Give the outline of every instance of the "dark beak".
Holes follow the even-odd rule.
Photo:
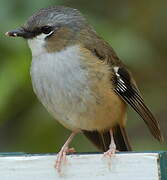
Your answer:
[[[30,38],[32,35],[32,33],[27,31],[22,28],[20,28],[18,29],[9,31],[5,33],[6,36],[13,37],[17,37]]]

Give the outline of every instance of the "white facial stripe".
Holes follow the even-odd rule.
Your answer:
[[[46,37],[50,36],[54,31],[55,30],[51,31],[49,34],[48,33]]]

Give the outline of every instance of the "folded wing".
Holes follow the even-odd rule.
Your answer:
[[[117,94],[127,103],[140,115],[147,125],[153,136],[161,142],[163,141],[163,137],[161,134],[159,124],[151,112],[145,104],[143,98],[142,98],[134,80],[131,78],[130,74],[126,68],[124,67],[114,66],[116,67],[113,67],[114,74],[112,83],[113,82],[115,89],[114,89]]]

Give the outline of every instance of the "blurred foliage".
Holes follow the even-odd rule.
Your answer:
[[[123,1],[105,0],[101,1],[93,0],[47,0],[42,0],[38,1],[30,0],[0,0],[0,20],[1,24],[0,39],[0,127],[0,151],[13,151],[34,152],[38,153],[45,152],[57,152],[68,136],[70,132],[64,128],[52,118],[38,101],[32,90],[29,72],[31,55],[26,43],[21,39],[13,39],[5,37],[4,34],[8,30],[16,28],[24,23],[27,18],[40,8],[56,5],[62,5],[77,8],[87,17],[89,21],[103,38],[110,43],[119,55],[132,71],[147,102],[160,122],[164,134],[166,139],[167,133],[167,124],[166,120],[167,114],[167,85],[166,81],[167,73],[166,69],[167,65],[167,53],[166,49],[167,39],[167,25],[166,21],[167,17],[166,9],[167,5],[167,1],[162,1],[150,0],[146,1],[128,0]],[[166,143],[162,145],[152,138],[141,118],[129,109],[128,116],[127,128],[133,146],[135,150],[163,150],[167,149]],[[78,135],[74,140],[72,144],[79,151],[96,151],[96,148],[91,145],[82,135]]]

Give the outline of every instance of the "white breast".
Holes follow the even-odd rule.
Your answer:
[[[94,97],[91,94],[90,90],[88,86],[88,81],[87,79],[88,73],[83,66],[80,59],[82,58],[78,46],[71,46],[59,52],[55,53],[46,53],[43,48],[37,50],[40,50],[33,55],[34,51],[32,51],[33,59],[31,69],[31,74],[34,91],[42,103],[54,117],[58,120],[64,125],[69,128],[72,129],[78,128],[76,122],[80,113],[86,112],[88,107],[86,105],[88,101],[94,101]],[[39,51],[43,52],[39,55]]]

